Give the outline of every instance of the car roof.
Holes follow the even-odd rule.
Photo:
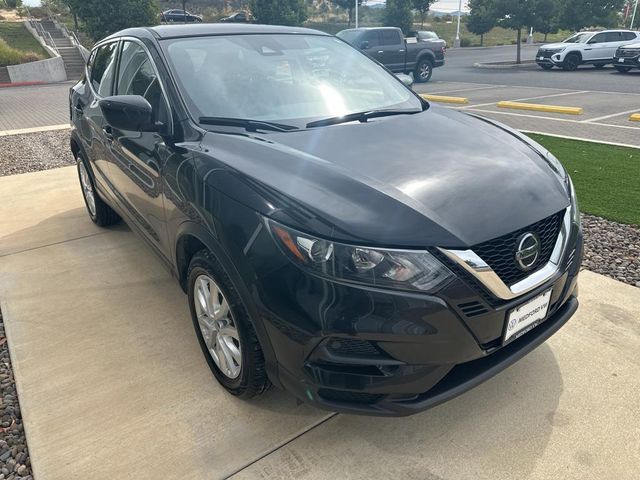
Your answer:
[[[311,29],[299,27],[247,24],[211,23],[200,23],[196,24],[161,25],[152,27],[138,27],[122,30],[111,35],[100,41],[96,45],[105,41],[125,36],[129,36],[139,38],[148,38],[165,39],[204,36],[226,35],[275,34],[307,34],[329,36],[327,33]]]

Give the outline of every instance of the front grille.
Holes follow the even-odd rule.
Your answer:
[[[339,390],[327,389],[319,389],[318,394],[323,398],[327,400],[341,402],[364,404],[372,404],[380,400],[384,395]]]
[[[617,58],[618,57],[627,58],[631,58],[638,57],[640,54],[640,49],[618,49],[616,53]]]
[[[473,251],[478,255],[489,265],[505,284],[510,286],[525,278],[548,262],[556,242],[563,217],[565,211],[561,211],[529,226],[472,247]],[[532,232],[538,235],[541,245],[541,251],[532,269],[524,271],[517,265],[515,256],[519,237],[528,232]]]
[[[333,338],[328,342],[327,347],[330,352],[340,355],[349,356],[376,357],[381,356],[381,353],[370,341],[348,338]]]
[[[550,58],[555,52],[551,50],[544,50],[542,49],[538,51],[537,56],[538,57]]]

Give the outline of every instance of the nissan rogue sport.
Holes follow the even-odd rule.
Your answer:
[[[123,218],[161,258],[184,289],[199,343],[214,377],[231,394],[248,399],[275,384],[303,400],[325,409],[383,415],[406,415],[434,406],[475,386],[521,358],[561,328],[578,308],[577,283],[583,244],[576,195],[569,175],[552,154],[520,133],[488,119],[430,105],[379,64],[334,36],[303,28],[228,24],[132,28],[103,39],[92,49],[85,76],[70,90],[71,144],[88,213],[94,223],[106,227]]]

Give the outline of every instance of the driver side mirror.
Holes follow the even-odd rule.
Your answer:
[[[154,120],[154,114],[153,109],[149,102],[143,97],[138,95],[119,95],[103,98],[99,103],[100,108],[107,123],[112,127],[121,130],[144,132],[158,132],[158,127]]]
[[[365,50],[370,48],[370,46],[369,41],[362,41],[360,44],[360,49]]]
[[[397,73],[396,76],[405,86],[410,87],[413,85],[414,81],[413,76],[402,73]]]

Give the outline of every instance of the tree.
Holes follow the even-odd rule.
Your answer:
[[[138,26],[146,26],[158,24],[159,18],[159,8],[154,0],[79,0],[77,10],[77,15],[82,20],[86,33],[96,41],[110,34],[123,29]]]
[[[413,0],[412,3],[413,8],[419,12],[421,21],[421,28],[423,28],[426,15],[428,12],[431,6],[436,0]]]
[[[71,14],[73,18],[74,22],[74,30],[79,31],[79,25],[78,14],[84,1],[85,0],[47,0],[42,2],[44,5],[53,9],[57,9],[68,10]]]
[[[535,31],[543,33],[545,34],[544,40],[546,43],[548,34],[557,32],[559,30],[558,15],[558,4],[557,0],[538,0],[534,22],[531,26]]]
[[[625,0],[560,0],[558,7],[558,18],[560,27],[577,31],[587,27],[597,26],[606,27],[613,27],[618,25],[618,14],[622,9]]]
[[[306,4],[304,0],[249,0],[249,8],[253,16],[258,23],[278,25],[300,25],[306,20],[307,16]]]
[[[413,29],[413,25],[412,0],[387,0],[385,9],[384,22],[386,26],[398,27],[406,34]]]
[[[11,9],[14,9],[22,6],[22,0],[7,0],[5,1],[7,8]]]
[[[493,0],[495,12],[498,24],[503,27],[516,30],[517,34],[516,40],[517,44],[516,64],[521,64],[521,51],[522,29],[532,26],[535,22],[538,0]]]
[[[355,0],[330,0],[331,3],[340,8],[347,10],[348,14],[348,27],[350,29],[353,18],[355,7]],[[363,3],[363,0],[358,0],[358,4],[359,8]]]
[[[484,34],[488,33],[495,26],[496,20],[496,15],[491,0],[470,0],[469,2],[470,14],[466,23],[467,28],[470,32],[480,36],[480,43],[483,47]]]

